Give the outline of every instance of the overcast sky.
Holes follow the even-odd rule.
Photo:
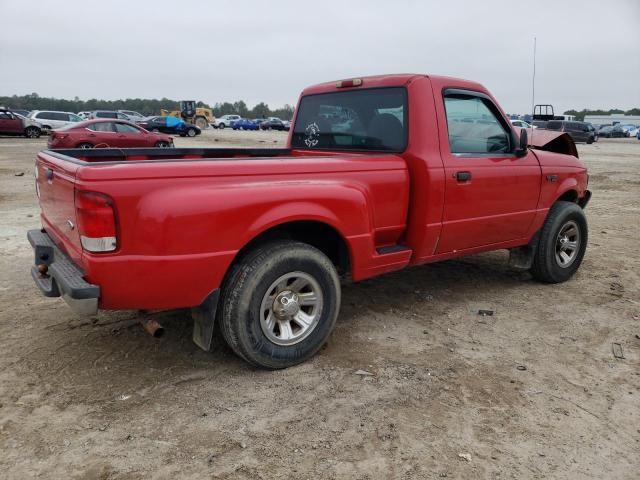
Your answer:
[[[81,0],[48,1],[0,0],[0,96],[36,92],[42,96],[113,99],[141,97],[203,100],[209,104],[244,99],[250,106],[263,100],[273,107],[295,103],[302,87],[323,81],[382,73],[414,72],[450,75],[480,81],[490,89],[508,112],[523,113],[530,111],[533,37],[537,38],[536,103],[554,103],[557,113],[570,108],[640,108],[640,0],[425,1],[311,0],[268,1],[116,0],[103,1]]]

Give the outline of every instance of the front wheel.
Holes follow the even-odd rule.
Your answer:
[[[192,128],[189,128],[187,131],[187,136],[192,137],[196,136],[196,130]]]
[[[217,128],[222,129],[224,129],[226,127],[224,123],[220,123]]]
[[[586,217],[581,207],[572,202],[560,201],[553,205],[541,230],[536,253],[531,270],[532,275],[537,279],[549,283],[558,283],[566,281],[571,278],[578,269],[583,259],[586,249],[588,237],[588,230]]]
[[[90,143],[87,143],[85,142],[77,145],[76,148],[83,149],[91,149],[95,147]]]
[[[320,251],[310,245],[293,241],[279,241],[265,244],[249,253],[232,267],[223,287],[221,302],[220,328],[226,341],[236,354],[254,365],[270,369],[285,368],[302,362],[312,357],[323,346],[334,327],[340,306],[340,284],[334,264]]]
[[[164,141],[160,141],[155,144],[156,149],[157,148],[170,148],[171,146],[172,145],[168,142]]]

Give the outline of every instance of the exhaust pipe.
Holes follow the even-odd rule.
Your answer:
[[[145,330],[151,335],[155,338],[159,338],[163,336],[164,332],[164,328],[155,320],[151,318],[141,318],[140,322]]]

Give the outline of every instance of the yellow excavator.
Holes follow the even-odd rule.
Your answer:
[[[194,124],[201,129],[209,128],[210,124],[215,120],[215,118],[211,109],[202,107],[196,107],[196,101],[190,100],[186,101],[180,101],[180,110],[168,111],[170,110],[161,109],[161,116],[171,116],[182,119],[186,122]]]

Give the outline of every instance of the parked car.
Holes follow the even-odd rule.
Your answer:
[[[95,110],[90,113],[88,119],[116,119],[128,121],[132,120],[125,114],[118,111],[102,110]]]
[[[512,120],[514,119],[510,120],[511,124],[517,127],[522,128],[538,128],[538,127],[522,120]]]
[[[259,126],[254,122],[252,120],[241,118],[241,119],[233,121],[231,125],[234,131],[235,130],[258,130]]]
[[[21,115],[12,110],[0,109],[0,134],[5,135],[17,135],[24,136],[28,138],[39,138],[42,132],[42,127],[37,121]]]
[[[595,130],[591,126],[584,122],[577,121],[555,120],[551,120],[547,122],[546,129],[549,130],[553,130],[565,132],[569,134],[575,142],[583,142],[590,144],[596,141],[596,135]]]
[[[285,125],[285,130],[288,131],[290,130],[291,122],[292,121],[286,120],[282,120],[284,127]]]
[[[83,120],[87,120],[91,114],[91,111],[81,111],[83,112],[78,112],[77,115]]]
[[[260,129],[265,130],[274,130],[283,131],[287,130],[282,120],[274,117],[270,117],[266,120],[260,124]]]
[[[230,115],[224,115],[218,118],[216,118],[212,124],[213,127],[223,129],[227,127],[230,127],[233,121],[236,121],[241,119],[240,115],[234,115],[228,114]]]
[[[201,129],[195,125],[187,123],[180,119],[170,116],[156,116],[154,117],[149,117],[138,123],[138,125],[150,131],[157,131],[170,134],[176,134],[183,137],[186,136],[193,137],[201,134]]]
[[[71,112],[53,111],[45,111],[33,110],[28,117],[38,122],[42,127],[42,129],[47,131],[58,128],[64,127],[64,126],[82,121],[82,119],[77,115]]]
[[[599,136],[605,138],[622,138],[629,137],[629,133],[624,130],[619,124],[614,126],[605,126],[601,128],[598,132]]]
[[[302,91],[292,132],[285,149],[209,148],[141,151],[105,150],[40,151],[36,158],[36,184],[43,228],[29,231],[28,238],[35,251],[32,278],[46,297],[62,296],[75,310],[94,315],[97,309],[162,310],[193,307],[193,340],[206,351],[212,347],[214,332],[220,331],[232,350],[251,364],[270,369],[283,368],[308,360],[322,348],[335,325],[340,309],[340,275],[359,281],[404,268],[499,249],[510,249],[510,267],[529,272],[545,284],[568,281],[580,267],[587,245],[588,230],[584,210],[590,198],[586,165],[577,157],[575,142],[554,142],[564,133],[548,131],[529,142],[526,129],[514,129],[488,90],[477,83],[444,77],[417,75],[394,75],[319,84]],[[320,115],[327,111],[344,111],[354,120],[352,130],[333,133],[331,121]],[[471,122],[453,122],[460,117]]]
[[[173,147],[173,139],[168,135],[156,132],[150,132],[130,122],[114,119],[89,120],[51,131],[48,141],[48,148],[57,149],[77,148],[86,149],[98,147],[103,148],[111,147],[124,148],[136,148],[151,147],[166,148]]]
[[[127,110],[118,110],[119,113],[126,115],[129,119],[131,121],[135,123],[136,123],[145,119],[146,117],[143,115],[135,111]]]
[[[630,134],[627,136],[633,137],[637,136],[638,132],[639,131],[638,126],[627,124],[623,125],[621,125],[622,129],[627,133]]]
[[[545,129],[548,121],[542,120],[535,120],[531,122],[531,124],[534,128],[538,128]]]

